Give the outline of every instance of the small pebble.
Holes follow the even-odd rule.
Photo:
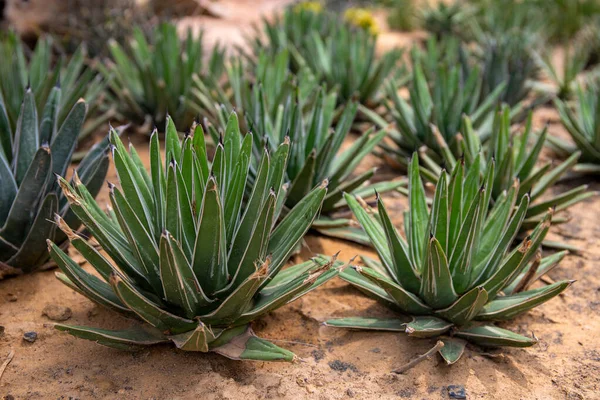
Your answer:
[[[15,294],[11,293],[9,293],[5,296],[7,296],[7,300],[10,302],[15,302],[19,299],[18,298]]]
[[[0,326],[0,336],[3,336],[5,332],[5,328],[4,326]]]
[[[350,387],[346,392],[347,396],[351,398],[355,397],[355,393]]]
[[[42,315],[43,315],[54,321],[65,321],[72,317],[72,310],[68,307],[61,306],[54,304],[49,304],[42,310]]]
[[[452,399],[465,399],[467,398],[466,393],[464,386],[460,385],[450,385],[447,387],[449,398]]]
[[[27,341],[31,343],[35,342],[37,339],[37,333],[33,331],[29,332],[24,333],[23,338],[23,340]]]

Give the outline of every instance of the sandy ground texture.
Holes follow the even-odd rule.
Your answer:
[[[433,346],[434,340],[413,339],[401,334],[346,331],[322,326],[322,322],[331,317],[360,316],[392,316],[388,310],[339,280],[334,280],[301,299],[253,323],[257,334],[295,352],[303,361],[293,364],[231,361],[215,354],[186,353],[169,346],[159,346],[132,353],[111,349],[55,331],[52,320],[42,314],[47,306],[68,307],[72,314],[66,323],[117,329],[130,326],[132,322],[96,305],[58,282],[51,271],[0,281],[0,366],[12,349],[14,357],[0,379],[0,394],[6,399],[300,399],[447,399],[449,385],[463,386],[469,399],[600,399],[600,275],[596,273],[600,258],[600,196],[569,209],[570,222],[552,229],[552,239],[560,239],[585,250],[582,254],[569,256],[550,275],[553,280],[572,279],[578,280],[564,295],[502,326],[522,334],[539,337],[539,345],[526,349],[485,350],[469,346],[460,362],[448,368],[437,356],[425,361],[402,375],[390,374],[391,369],[404,364]],[[369,249],[317,236],[308,236],[306,246],[296,261],[307,259],[313,253],[335,254],[338,250],[343,261],[359,254],[375,256]],[[548,108],[536,112],[534,124],[539,127],[548,123],[553,134],[564,135],[554,112]],[[401,226],[402,212],[407,206],[406,199],[397,194],[383,197],[397,225]],[[361,168],[380,164],[379,178],[398,176],[374,157],[369,157]],[[147,162],[148,156],[146,137],[136,136],[131,138],[142,158]],[[33,344],[23,340],[24,332],[37,331],[37,339]],[[570,181],[555,189],[561,192],[582,182]],[[107,189],[98,197],[102,205],[108,201]],[[117,183],[115,172],[111,167],[107,180]],[[591,181],[591,190],[600,190],[600,181]],[[384,39],[394,42],[388,34]]]

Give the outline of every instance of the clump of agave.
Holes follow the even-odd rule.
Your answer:
[[[126,48],[113,40],[109,44],[111,57],[106,64],[100,64],[98,68],[108,81],[111,90],[118,104],[121,118],[140,125],[163,126],[169,114],[179,126],[189,128],[197,116],[189,105],[193,77],[204,72],[212,76],[220,76],[222,72],[224,53],[218,46],[213,49],[207,64],[202,60],[205,56],[205,48],[202,42],[202,37],[194,37],[189,29],[186,39],[180,40],[175,24],[163,23],[155,27],[147,39],[141,28],[136,28]]]
[[[272,153],[267,149],[262,153],[254,181],[248,179],[252,162],[252,134],[241,137],[236,116],[232,115],[223,139],[217,146],[213,161],[209,164],[202,127],[198,125],[181,143],[171,118],[167,118],[165,165],[161,159],[157,131],[152,134],[150,145],[150,174],[145,170],[133,148],[128,152],[113,130],[110,135],[115,165],[122,189],[110,184],[111,209],[105,214],[89,195],[86,186],[76,180],[73,185],[60,178],[60,184],[72,208],[112,261],[106,258],[91,244],[65,226],[58,216],[57,223],[69,237],[73,245],[98,272],[99,277],[84,270],[53,243],[49,242],[50,253],[63,272],[56,274],[62,282],[100,304],[145,322],[143,326],[117,331],[89,327],[56,325],[59,330],[112,347],[125,348],[171,342],[183,350],[219,353],[234,359],[273,360],[294,360],[294,354],[254,335],[249,325],[254,319],[303,295],[336,275],[334,261],[320,257],[282,270],[289,256],[317,216],[327,192],[327,181],[323,182],[308,193],[281,221],[277,222],[285,196],[283,187],[284,169],[288,159],[289,141],[285,141]]]
[[[61,86],[61,92],[57,122],[59,126],[64,122],[68,114],[78,101],[83,98],[89,106],[88,114],[91,115],[80,133],[80,140],[93,132],[115,114],[112,110],[103,108],[102,103],[105,96],[104,92],[106,84],[104,80],[86,65],[86,48],[80,45],[67,62],[61,57],[55,64],[53,58],[53,41],[49,38],[40,39],[32,53],[28,56],[19,37],[14,32],[9,32],[0,39],[0,55],[4,61],[0,66],[0,95],[4,100],[5,107],[11,129],[15,131],[21,107],[26,92],[30,87],[35,95],[38,113],[42,112],[44,106],[48,103],[50,94],[56,85]]]
[[[444,154],[449,152],[458,157],[462,151],[457,140],[461,125],[461,115],[471,116],[473,126],[484,140],[490,135],[494,109],[498,105],[505,86],[501,85],[492,93],[482,98],[481,91],[483,83],[481,74],[477,68],[473,68],[466,75],[459,65],[450,66],[444,63],[438,65],[434,76],[426,78],[420,59],[416,58],[409,85],[410,100],[403,99],[398,93],[398,85],[390,81],[387,87],[387,93],[390,100],[386,105],[387,109],[395,124],[395,129],[390,130],[389,136],[391,140],[382,144],[383,153],[392,163],[406,168],[406,161],[413,152],[425,146],[430,154],[439,164]],[[363,108],[362,111],[381,127],[387,126],[387,122],[375,114]]]
[[[534,82],[538,80],[540,69],[534,55],[536,46],[539,46],[539,38],[535,35],[526,31],[517,30],[501,34],[483,34],[478,39],[478,47],[475,54],[479,59],[482,66],[483,83],[482,90],[482,96],[486,96],[496,91],[500,85],[506,85],[501,100],[513,107],[528,99],[534,86]]]
[[[450,35],[459,36],[464,34],[466,22],[465,21],[469,16],[469,11],[467,5],[457,2],[450,3],[440,2],[432,6],[426,7],[423,11],[423,25],[424,29],[433,34],[436,38],[440,39]]]
[[[296,76],[292,75],[287,66],[289,57],[285,51],[275,57],[262,53],[251,69],[239,60],[228,66],[227,84],[224,88],[212,79],[197,79],[195,94],[198,104],[205,110],[211,110],[207,114],[222,130],[226,129],[226,116],[232,109],[244,111],[246,128],[254,133],[254,153],[257,157],[266,145],[272,151],[286,141],[291,141],[290,156],[285,171],[287,186],[287,194],[284,205],[288,209],[293,207],[314,187],[325,179],[329,179],[329,191],[324,201],[320,216],[312,226],[322,233],[365,243],[367,239],[359,230],[348,226],[353,221],[343,218],[339,218],[333,215],[347,206],[342,195],[345,191],[367,197],[374,196],[376,190],[382,193],[395,189],[404,184],[402,180],[367,184],[375,172],[375,167],[360,173],[354,173],[358,165],[384,138],[386,132],[369,130],[343,152],[341,148],[350,131],[357,112],[357,101],[353,99],[345,104],[340,114],[336,111],[337,93],[320,87],[309,70],[304,69]],[[208,129],[216,143],[219,139],[219,133],[213,126]],[[254,76],[254,82],[247,77]]]
[[[290,64],[293,73],[307,65],[319,81],[331,88],[337,88],[339,93],[338,104],[342,104],[356,96],[361,103],[375,108],[379,101],[380,89],[384,81],[401,70],[397,65],[402,53],[399,49],[386,52],[381,58],[376,57],[375,50],[376,36],[364,29],[351,26],[326,12],[314,12],[303,9],[299,11],[294,8],[288,8],[282,18],[272,23],[265,22],[264,29],[267,39],[254,38],[255,54],[267,49],[273,54],[277,54],[283,50],[288,50],[292,57]],[[313,26],[320,26],[315,31],[311,31]]]
[[[561,293],[571,285],[572,281],[562,281],[530,289],[530,285],[541,278],[564,257],[565,252],[541,259],[540,245],[550,226],[552,210],[516,248],[511,247],[527,211],[530,199],[528,195],[518,197],[518,183],[503,195],[488,214],[494,175],[493,162],[482,179],[477,168],[455,168],[450,177],[443,171],[437,184],[431,208],[427,206],[424,188],[420,176],[417,156],[410,163],[409,209],[405,214],[405,240],[395,229],[381,199],[378,200],[378,219],[361,206],[360,200],[347,195],[347,200],[355,215],[369,236],[380,258],[380,262],[364,258],[367,266],[344,269],[340,274],[341,278],[368,294],[389,304],[412,317],[410,321],[403,319],[348,318],[328,320],[328,326],[405,332],[414,337],[440,337],[444,345],[438,351],[449,364],[456,362],[463,354],[466,342],[471,342],[483,346],[502,346],[525,347],[536,344],[537,339],[524,336],[496,326],[492,322],[509,320],[547,301]]]
[[[492,164],[496,165],[493,176],[493,183],[489,188],[492,200],[496,201],[517,182],[519,182],[518,199],[528,193],[530,198],[529,206],[521,229],[530,229],[539,223],[548,209],[553,207],[556,213],[592,196],[595,192],[587,192],[588,186],[582,185],[555,196],[548,196],[548,190],[568,172],[573,168],[582,153],[575,152],[558,166],[551,161],[540,162],[540,155],[547,138],[547,128],[535,133],[532,127],[532,113],[530,113],[522,132],[518,133],[511,128],[510,107],[504,106],[496,115],[489,140],[484,145],[473,128],[469,117],[464,116],[461,131],[457,138],[462,157],[458,159],[449,152],[443,152],[443,163],[450,172],[459,164],[465,164],[468,169],[477,169],[485,173]],[[431,174],[439,177],[442,173],[442,168],[424,153],[420,155],[422,164]],[[566,219],[553,218],[553,223],[566,222]]]
[[[590,55],[588,49],[580,45],[576,44],[572,46],[567,45],[564,49],[562,61],[562,69],[558,68],[552,60],[552,53],[548,50],[542,53],[538,57],[538,62],[545,74],[552,82],[551,86],[539,82],[535,84],[536,88],[540,89],[545,92],[550,93],[563,100],[571,98],[576,89],[578,75],[582,73],[585,69]]]
[[[0,273],[0,278],[8,275],[31,272],[49,265],[49,256],[44,242],[50,238],[63,248],[66,244],[66,236],[58,230],[52,220],[55,214],[60,215],[71,229],[77,229],[80,223],[54,181],[54,174],[64,175],[68,168],[85,119],[87,106],[84,100],[77,101],[59,125],[59,116],[63,114],[60,88],[56,85],[48,94],[45,104],[36,105],[36,96],[30,88],[25,91],[21,108],[14,131],[10,123],[7,108],[0,97]],[[99,191],[108,169],[108,139],[91,148],[76,170],[81,180],[89,187],[89,195],[92,199]],[[37,111],[40,106],[41,114]]]
[[[576,171],[596,174],[600,174],[600,82],[588,79],[586,86],[578,85],[576,93],[574,105],[571,105],[560,99],[555,99],[555,104],[558,110],[562,122],[573,140],[574,144],[559,138],[554,137],[550,137],[554,148],[563,155],[568,155],[578,150],[581,154],[580,161],[583,163],[578,165],[573,169]]]

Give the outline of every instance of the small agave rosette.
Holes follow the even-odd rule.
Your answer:
[[[356,217],[370,238],[380,258],[380,262],[364,257],[365,267],[347,268],[339,276],[367,294],[412,317],[408,323],[404,317],[393,319],[354,318],[334,319],[327,322],[329,326],[396,331],[402,331],[416,337],[442,337],[443,346],[438,351],[449,364],[457,361],[463,353],[466,341],[485,346],[502,346],[525,347],[535,344],[538,339],[523,336],[493,325],[492,321],[505,321],[545,302],[561,293],[571,285],[572,281],[562,281],[530,289],[530,285],[559,263],[567,252],[558,253],[542,259],[540,246],[551,225],[552,210],[546,216],[520,244],[513,248],[513,243],[528,209],[529,195],[519,197],[515,186],[503,195],[488,212],[493,174],[493,162],[481,183],[479,170],[456,168],[450,177],[442,172],[429,208],[420,175],[417,156],[413,156],[409,170],[409,210],[404,214],[406,240],[396,231],[380,197],[377,212],[365,210],[365,203],[348,195],[347,200]]]

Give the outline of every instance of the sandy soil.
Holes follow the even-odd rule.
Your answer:
[[[100,307],[58,282],[51,271],[0,281],[0,323],[5,329],[0,335],[0,365],[12,349],[16,354],[0,380],[0,394],[6,399],[298,399],[374,399],[446,399],[448,385],[464,385],[469,399],[600,399],[600,342],[596,336],[600,330],[600,277],[596,272],[600,258],[600,196],[570,208],[571,222],[552,229],[552,237],[585,249],[581,255],[569,255],[551,275],[552,279],[574,279],[578,281],[564,295],[502,326],[523,334],[535,333],[541,342],[533,348],[487,352],[470,346],[461,361],[449,368],[437,356],[422,363],[400,376],[388,372],[432,347],[435,341],[413,339],[401,334],[345,331],[321,326],[326,318],[348,316],[391,316],[389,311],[339,280],[334,280],[294,303],[278,310],[254,323],[256,333],[294,351],[303,361],[293,364],[232,361],[213,354],[185,353],[168,346],[159,346],[132,353],[110,349],[57,332],[42,311],[48,304],[69,307],[73,314],[67,323],[112,328],[124,328],[133,323]],[[307,245],[296,261],[307,259],[313,253],[332,254],[341,250],[340,259],[347,260],[357,254],[374,255],[369,249],[317,236],[307,236]],[[551,133],[564,134],[552,110],[542,109],[536,112],[535,125],[541,126],[549,121]],[[399,227],[407,201],[399,195],[387,195],[385,201]],[[148,157],[146,138],[138,136],[131,138],[143,159]],[[38,332],[37,342],[29,343],[21,339],[28,330]],[[370,157],[361,168],[380,164],[380,160]],[[394,172],[382,165],[380,176],[394,176]],[[565,190],[582,182],[570,181],[556,190]],[[107,180],[117,182],[115,171],[111,169]],[[591,182],[591,190],[600,190],[600,181]],[[107,202],[107,190],[98,197],[101,203]]]

